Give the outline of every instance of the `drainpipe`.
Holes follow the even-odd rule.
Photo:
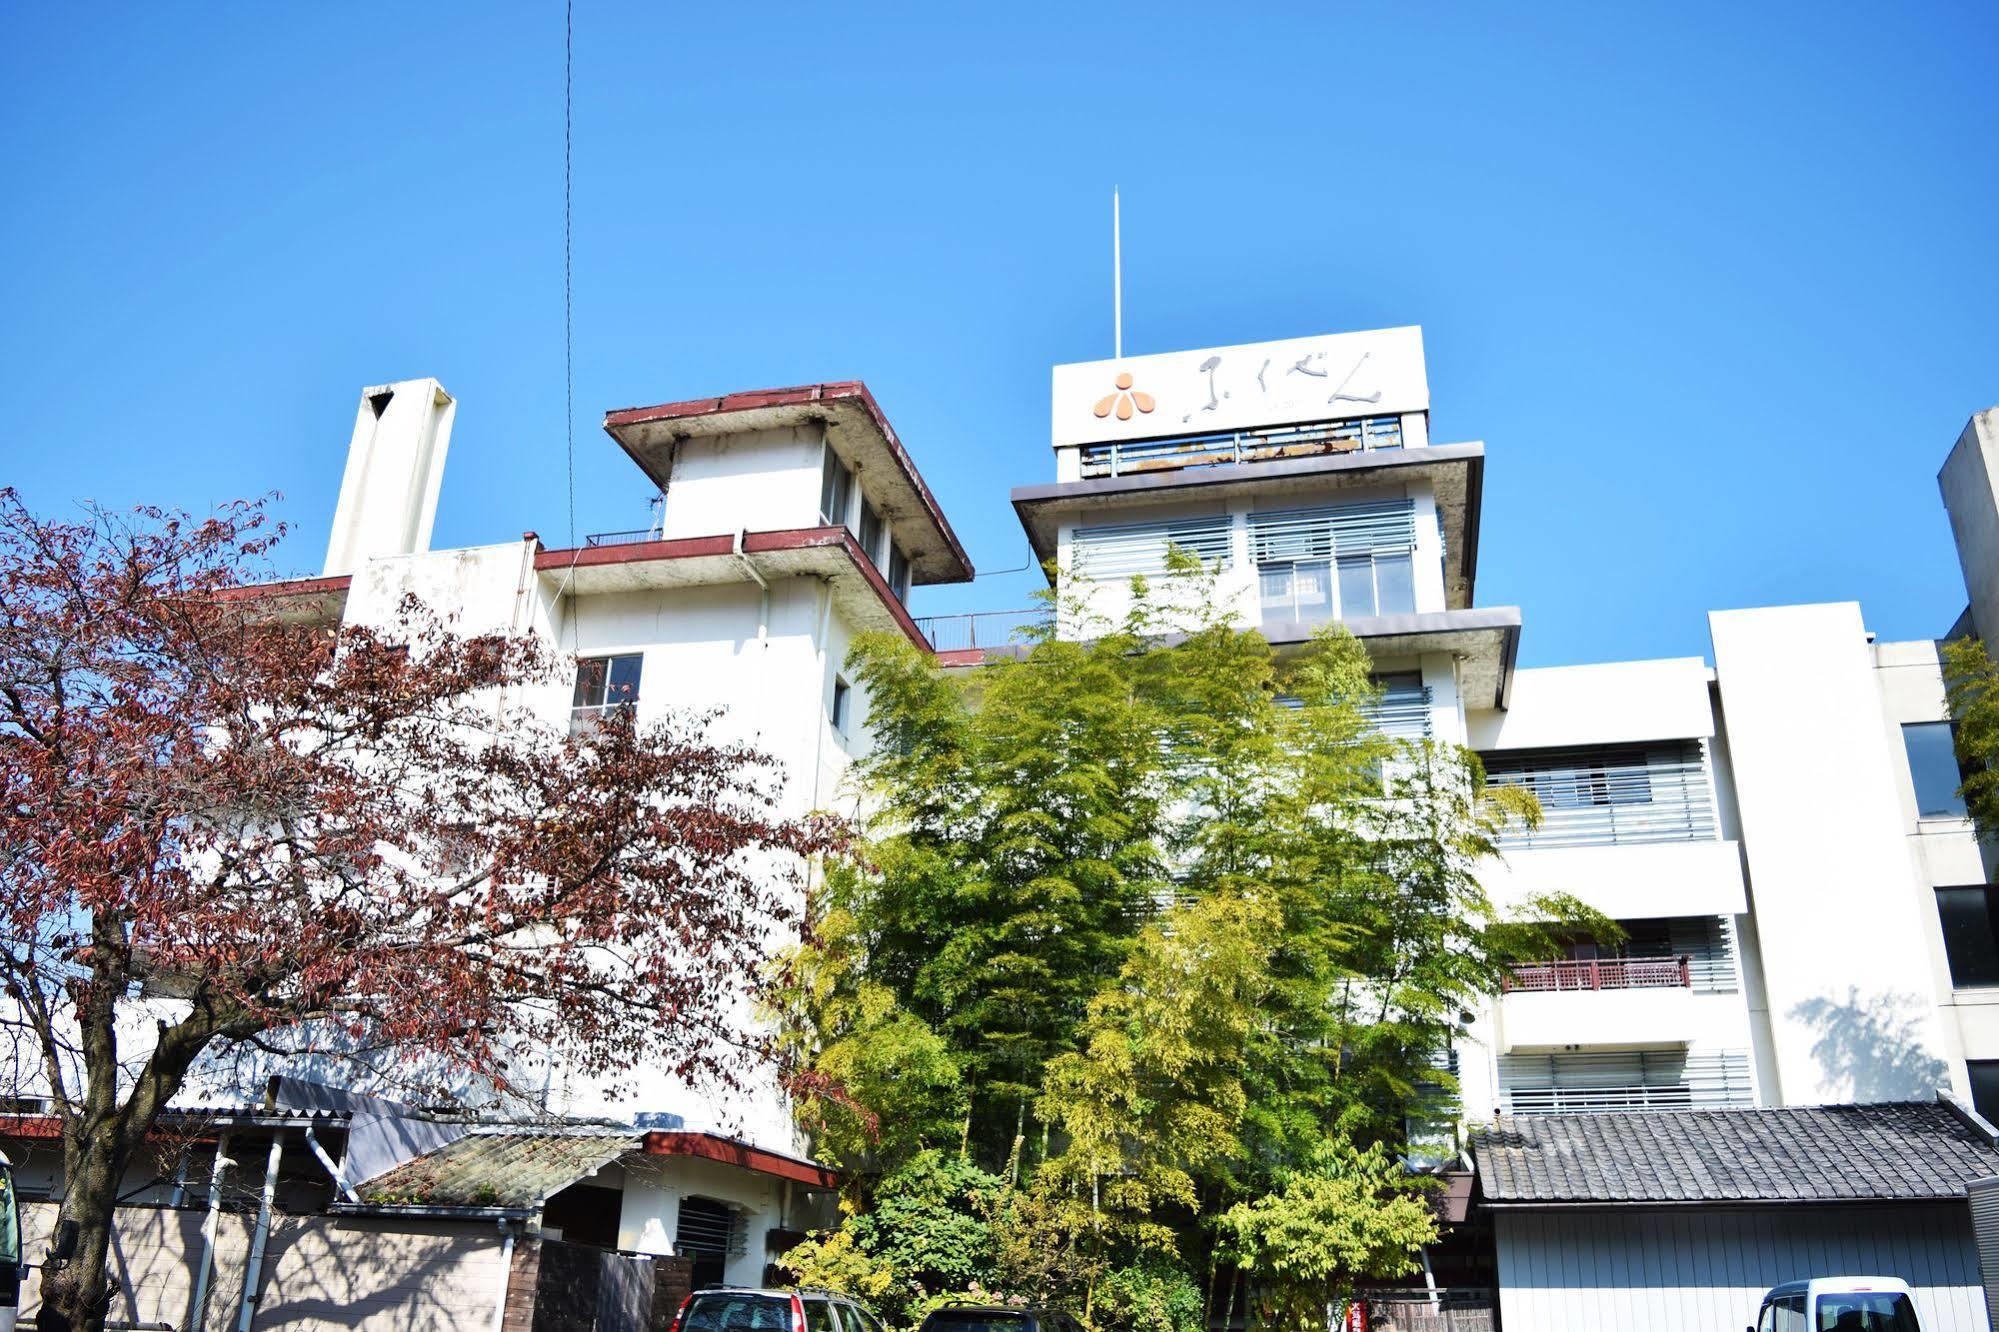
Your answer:
[[[831,580],[823,580],[821,584],[821,605],[815,645],[821,689],[820,709],[822,713],[826,704],[828,647],[831,607]],[[821,789],[825,732],[830,724],[826,717],[819,715],[816,724],[811,791],[811,808],[817,811],[821,806]]]
[[[351,1202],[360,1202],[359,1196],[346,1180],[344,1174],[344,1166],[335,1162],[316,1138],[312,1127],[308,1126],[304,1132],[305,1143],[321,1163],[328,1171],[339,1191]]]
[[[490,1324],[490,1332],[503,1332],[504,1326],[512,1263],[516,1240],[516,1228],[510,1220],[503,1219],[499,1223],[503,1237],[497,1293]]]
[[[733,539],[732,554],[742,568],[759,587],[761,594],[758,629],[758,640],[760,645],[766,643],[770,602],[770,585],[749,559],[745,551],[746,530],[738,530]]]
[[[231,1136],[226,1131],[219,1139],[211,1172],[206,1219],[202,1228],[203,1246],[192,1289],[186,1325],[189,1332],[201,1332],[205,1324],[206,1300],[220,1215],[222,1179],[225,1171],[232,1163],[227,1154]]]
[[[282,1152],[282,1130],[274,1130],[268,1158],[264,1186],[251,1250],[246,1266],[244,1283],[237,1326],[238,1332],[249,1332],[259,1296],[259,1289],[274,1205],[274,1199]]]
[[[1427,1246],[1419,1246],[1419,1254],[1421,1259],[1425,1283],[1431,1308],[1435,1310],[1440,1306],[1439,1294]]]

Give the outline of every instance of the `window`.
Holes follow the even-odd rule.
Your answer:
[[[1958,989],[1999,986],[1999,929],[1995,928],[1993,888],[1980,886],[1938,888],[1936,892],[1939,912],[1953,986]]]
[[[638,701],[642,656],[635,654],[580,658],[572,702],[571,733],[596,725],[613,710],[633,708]]]
[[[801,1300],[805,1312],[807,1332],[846,1332],[845,1328],[835,1323],[833,1306],[826,1299],[807,1296]]]
[[[891,541],[889,559],[886,576],[898,599],[907,605],[911,588],[912,572],[909,560],[902,548]]]
[[[1919,1325],[1909,1297],[1901,1292],[1877,1292],[1861,1293],[1834,1292],[1820,1295],[1817,1304],[1818,1332],[1918,1332]]]
[[[789,1297],[742,1292],[696,1294],[690,1300],[680,1321],[681,1332],[791,1332],[792,1319]],[[697,1269],[707,1262],[716,1274],[710,1284],[719,1284],[723,1258],[682,1247],[681,1252],[695,1258]],[[696,1199],[697,1206],[708,1206],[706,1199]]]
[[[1967,809],[1957,791],[1963,778],[1955,754],[1952,728],[1949,722],[1904,723],[1902,730],[1920,817],[1963,817]]]
[[[834,683],[831,713],[832,726],[843,735],[848,735],[851,706],[851,688],[847,681],[836,675]]]
[[[887,562],[883,549],[884,524],[879,514],[871,503],[863,499],[861,507],[860,529],[858,535],[860,545],[878,570],[885,570]]]
[[[820,512],[821,523],[828,526],[847,525],[853,489],[853,474],[830,446],[824,450]]]
[[[1307,621],[1339,617],[1345,619],[1414,612],[1414,505],[1408,499],[1257,513],[1249,519],[1251,556],[1257,562],[1264,619]]]
[[[1969,1060],[1967,1066],[1974,1111],[1989,1122],[1999,1125],[1999,1060]]]
[[[1129,524],[1076,528],[1072,538],[1072,572],[1079,576],[1099,580],[1127,578],[1138,575],[1156,577],[1168,573],[1168,549],[1177,547],[1207,565],[1231,565],[1232,519],[1226,514]]]

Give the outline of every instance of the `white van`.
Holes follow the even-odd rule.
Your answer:
[[[1763,1298],[1756,1325],[1747,1332],[1921,1332],[1909,1285],[1893,1277],[1842,1276],[1790,1282],[1773,1287]]]

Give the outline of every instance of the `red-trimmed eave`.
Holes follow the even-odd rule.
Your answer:
[[[654,1131],[646,1134],[642,1146],[644,1154],[656,1156],[692,1156],[719,1162],[816,1188],[833,1189],[840,1185],[840,1177],[837,1172],[810,1162],[772,1152],[732,1139],[709,1133],[681,1131]]]
[[[230,600],[319,595],[348,591],[351,585],[351,574],[311,578],[303,578],[264,583],[242,585],[221,589],[217,594],[221,599]]]
[[[9,1138],[53,1141],[62,1138],[60,1119],[52,1115],[0,1115],[0,1139]],[[211,1132],[190,1135],[172,1124],[155,1123],[147,1129],[146,1140],[152,1142],[213,1141],[216,1135]]]
[[[862,381],[844,381],[822,384],[741,392],[720,397],[616,410],[606,414],[603,428],[614,436],[617,428],[666,420],[683,419],[775,407],[794,406],[851,399],[859,402],[887,443],[892,456],[920,498],[930,519],[964,570],[972,570],[971,562],[927,485],[876,400]]]
[[[845,526],[743,533],[742,541],[745,555],[825,547],[841,548],[909,639],[921,650],[932,651],[930,644],[885,579]],[[730,555],[735,550],[735,537],[725,535],[673,539],[640,543],[541,551],[535,558],[536,570],[549,572],[649,561]]]

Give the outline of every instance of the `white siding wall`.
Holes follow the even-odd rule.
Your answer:
[[[667,489],[662,533],[669,538],[708,536],[744,531],[786,530],[819,526],[823,430],[812,425],[682,441],[675,455]]]
[[[1782,1281],[1834,1275],[1896,1275],[1913,1285],[1924,1332],[1989,1332],[1967,1207],[1917,1207],[1788,1208],[1738,1211],[1702,1208],[1583,1212],[1506,1212],[1495,1215],[1502,1319],[1508,1332],[1727,1332],[1753,1324],[1763,1292]]]

